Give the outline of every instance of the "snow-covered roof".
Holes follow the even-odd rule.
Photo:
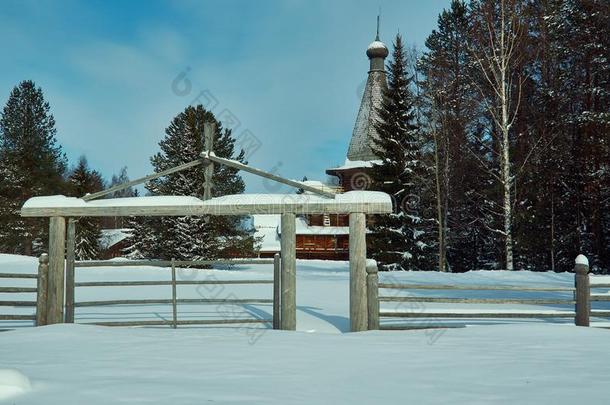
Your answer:
[[[273,214],[269,215],[265,214],[260,214],[258,215],[252,215],[252,221],[255,231],[254,235],[256,238],[260,238],[260,250],[267,252],[280,252],[280,245],[279,226],[281,219],[280,215]]]
[[[76,216],[155,216],[216,215],[278,214],[285,213],[307,214],[312,213],[348,213],[352,212],[373,213],[389,213],[393,210],[390,196],[382,192],[368,191],[352,191],[337,195],[333,199],[311,194],[244,194],[223,196],[204,201],[192,196],[152,196],[94,200],[87,202],[79,198],[62,196],[33,197],[26,201],[21,210],[21,215],[25,217]]]
[[[125,228],[120,229],[101,229],[101,236],[99,240],[100,246],[103,249],[108,249],[129,237],[133,229]]]
[[[358,168],[369,168],[376,164],[378,165],[383,163],[381,159],[365,160],[357,160],[353,161],[347,158],[346,157],[344,164],[340,166],[328,169],[329,171],[338,170],[342,170]]]

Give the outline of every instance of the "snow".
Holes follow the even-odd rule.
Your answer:
[[[577,264],[581,264],[587,266],[589,266],[589,262],[587,257],[585,255],[581,254],[580,254],[576,257],[575,262]]]
[[[280,240],[278,230],[281,218],[281,215],[271,214],[258,214],[256,215],[252,215],[252,224],[255,230],[254,236],[257,238],[261,238],[260,250],[264,252],[280,252]]]
[[[390,196],[382,192],[370,191],[352,191],[339,194],[333,199],[311,194],[243,194],[223,196],[204,201],[192,196],[149,196],[94,200],[87,202],[79,198],[62,196],[63,195],[35,197],[28,199],[23,206],[24,209],[43,208],[68,208],[99,207],[152,207],[175,206],[236,206],[240,205],[256,207],[257,205],[266,204],[281,206],[285,204],[315,204],[326,203],[330,205],[349,203],[361,204],[372,203],[386,204],[391,208],[391,201]]]
[[[506,321],[457,319],[445,321],[464,328],[349,333],[349,274],[347,261],[297,261],[297,332],[277,331],[262,327],[198,328],[109,328],[78,324],[32,328],[23,323],[0,323],[1,327],[17,327],[16,331],[0,332],[0,370],[17,370],[0,375],[1,392],[12,391],[8,404],[84,404],[131,403],[188,404],[212,402],[277,404],[346,403],[576,403],[607,403],[607,377],[610,373],[609,330],[575,327],[571,319]],[[544,272],[473,271],[462,275],[431,272],[396,272],[379,274],[381,282],[420,284],[474,284],[573,287],[573,274]],[[76,322],[171,318],[171,307],[165,305],[76,308]],[[77,268],[76,281],[170,280],[169,269],[139,266],[122,268]],[[148,287],[78,287],[77,301],[128,298],[169,298],[170,286]],[[178,278],[270,279],[273,266],[258,264],[200,271],[178,270]],[[467,291],[416,290],[408,294],[426,296],[505,297],[570,298],[571,292]],[[574,308],[557,305],[466,305],[427,303],[416,310],[462,312],[495,309],[522,312],[536,310],[556,312]],[[230,285],[210,293],[218,297],[271,298],[271,285]],[[36,258],[0,254],[0,268],[6,272],[35,273]],[[220,310],[214,305],[179,305],[179,319],[218,318]],[[241,306],[241,315],[270,317],[271,304]],[[200,298],[196,286],[178,286],[178,298]],[[30,313],[32,308],[2,308],[1,312]],[[0,283],[31,283],[36,280],[0,279]],[[0,299],[31,299],[25,294],[11,294]],[[393,303],[382,303],[382,311],[401,309]],[[592,282],[608,282],[609,277],[592,276]],[[382,289],[382,295],[395,295],[396,291]]]
[[[118,229],[102,229],[101,232],[100,243],[100,247],[104,249],[108,249],[129,237],[132,229],[126,228]]]
[[[14,369],[0,369],[0,401],[11,398],[24,393],[31,389],[31,385],[29,379],[19,371]]]
[[[377,165],[382,164],[382,160],[377,159],[373,160],[351,160],[346,157],[344,165],[329,169],[330,170],[341,170],[357,168],[368,168],[374,166],[372,165]]]
[[[367,48],[367,52],[369,50],[383,49],[387,49],[387,46],[381,41],[376,40],[372,42],[371,42]]]

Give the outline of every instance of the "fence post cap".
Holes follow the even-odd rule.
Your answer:
[[[42,253],[39,258],[39,262],[42,263],[48,263],[49,261],[48,254],[46,253]]]
[[[589,266],[589,263],[588,259],[585,255],[581,254],[580,254],[576,257],[575,262],[576,265],[580,265]]]
[[[372,259],[367,259],[366,262],[366,272],[369,274],[373,274],[378,272],[378,268],[376,260]]]

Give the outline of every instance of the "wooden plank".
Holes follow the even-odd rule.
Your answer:
[[[293,187],[297,189],[301,189],[329,198],[335,198],[335,193],[319,189],[301,182],[287,179],[262,170],[246,165],[236,161],[223,158],[205,152],[200,156],[204,159],[238,169],[268,179]]]
[[[36,321],[36,326],[43,326],[47,324],[48,312],[48,276],[49,258],[47,253],[42,253],[39,259],[37,287],[37,298]]]
[[[538,287],[514,286],[490,285],[432,285],[410,284],[382,283],[379,283],[379,288],[395,289],[430,290],[491,290],[522,291],[543,291],[552,292],[550,291],[559,292],[574,292],[575,288],[563,287],[546,287],[542,286]]]
[[[50,220],[49,245],[48,309],[47,320],[47,324],[63,323],[64,289],[65,240],[66,225],[64,217],[52,217]]]
[[[242,319],[228,319],[206,320],[180,320],[176,323],[179,325],[212,325],[235,324],[260,323],[272,323],[272,319],[265,319],[246,318]],[[122,321],[98,322],[84,323],[87,324],[105,326],[171,326],[174,321],[164,320],[147,320],[145,321]]]
[[[0,287],[0,293],[35,293],[37,292],[37,288],[25,287]]]
[[[66,306],[65,323],[74,323],[74,312],[75,290],[75,244],[76,220],[73,218],[69,218],[68,221],[66,248],[66,292],[65,296],[66,302]]]
[[[572,318],[575,316],[575,312],[559,312],[555,313],[541,312],[515,312],[481,313],[436,312],[381,312],[380,317],[405,318],[485,318],[497,318],[501,319],[506,318]]]
[[[274,274],[273,297],[273,329],[280,329],[281,325],[280,323],[281,315],[281,257],[279,253],[275,253],[274,258]]]
[[[173,299],[125,299],[123,300],[111,300],[75,302],[75,307],[113,306],[114,305],[137,305],[160,304],[173,304]],[[273,299],[258,299],[254,298],[240,299],[206,299],[202,298],[184,299],[176,298],[176,304],[220,304],[233,305],[256,304],[269,304],[273,303]]]
[[[379,321],[380,303],[378,295],[378,270],[377,263],[372,260],[367,263],[366,269],[367,275],[367,310],[368,330],[378,330],[380,325]]]
[[[86,201],[90,201],[118,191],[126,189],[133,186],[141,184],[160,177],[197,166],[206,163],[203,159],[198,159],[191,162],[176,166],[172,168],[145,176],[128,182],[117,185],[101,191],[83,196],[82,199]]]
[[[602,317],[600,318],[610,317],[610,311],[592,310],[590,313],[590,317]]]
[[[366,281],[366,217],[364,213],[349,213],[349,249],[350,283],[349,295],[350,307],[350,328],[352,332],[364,331],[368,329],[367,310]]]
[[[557,304],[574,305],[576,300],[560,299],[510,299],[464,298],[434,297],[400,297],[394,296],[392,297],[379,297],[379,301],[384,302],[411,302],[434,303],[453,303],[476,304],[521,304],[538,305]]]
[[[397,331],[406,330],[416,330],[437,329],[460,328],[465,328],[465,325],[442,325],[427,324],[423,325],[382,325],[378,328],[381,330]]]
[[[37,279],[39,275],[35,274],[31,274],[13,273],[0,273],[0,278],[4,278],[25,279]]]
[[[103,282],[79,282],[75,283],[75,287],[97,287],[140,286],[161,286],[172,285],[172,281],[105,281]],[[177,280],[176,285],[207,285],[230,284],[273,284],[273,280]]]
[[[204,191],[203,200],[208,200],[212,198],[213,181],[214,165],[212,161],[208,161],[204,171]],[[204,126],[203,130],[204,134],[204,150],[209,154],[213,154],[214,136],[216,131],[216,127],[215,123],[211,122],[204,122]]]
[[[172,284],[172,314],[173,328],[176,329],[177,327],[177,295],[176,276],[176,272],[173,258],[172,261],[172,265],[171,269],[172,281],[171,286]]]
[[[37,303],[36,301],[0,301],[0,306],[11,307],[34,307],[38,304]]]
[[[584,255],[580,255],[576,258],[575,269],[574,267],[575,275],[574,279],[575,287],[575,298],[576,302],[575,309],[576,314],[575,317],[575,325],[587,327],[590,325],[590,312],[591,308],[590,303],[590,299],[589,270],[588,261]]]
[[[35,321],[37,316],[33,315],[18,315],[0,314],[0,320],[28,320]]]
[[[171,267],[171,261],[155,260],[140,260],[118,261],[106,261],[108,260],[92,261],[76,261],[74,266],[79,268],[102,267],[124,267],[141,266],[164,267]],[[184,266],[209,265],[231,265],[254,264],[274,264],[273,259],[228,259],[224,260],[212,260],[184,261],[176,260],[174,263],[176,267]],[[206,271],[210,269],[189,268],[189,270],[197,270]]]
[[[296,195],[286,195],[280,204],[276,200],[262,198],[258,201],[251,200],[245,201],[226,199],[231,196],[218,197],[218,199],[226,202],[215,203],[216,198],[199,203],[172,205],[133,205],[133,199],[118,199],[115,206],[111,204],[63,206],[26,206],[21,209],[21,217],[100,217],[153,216],[183,216],[226,215],[235,216],[261,214],[281,214],[285,213],[304,214],[347,214],[351,212],[361,212],[369,214],[381,214],[391,212],[391,201],[380,201],[370,202],[365,199],[361,201],[350,199],[346,201],[341,199],[339,194],[335,199],[321,198],[317,196],[306,195],[305,197]],[[367,193],[365,192],[353,191],[353,193]],[[247,198],[246,194],[238,197]]]
[[[281,330],[296,330],[296,222],[296,218],[294,214],[289,213],[281,214],[281,312]]]

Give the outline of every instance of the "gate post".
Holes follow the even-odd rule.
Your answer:
[[[368,330],[379,330],[379,309],[378,286],[378,270],[377,263],[373,260],[368,260],[366,268],[367,276],[367,297],[368,319]]]
[[[49,266],[48,289],[48,303],[47,324],[63,323],[64,287],[65,244],[66,223],[64,217],[50,217],[49,245]]]
[[[366,217],[364,213],[349,213],[349,252],[350,274],[350,328],[352,332],[363,331],[367,330],[368,324],[367,320],[366,283]]]
[[[37,298],[36,321],[36,326],[42,326],[47,324],[48,280],[48,265],[49,261],[48,254],[42,253],[39,259],[37,287]]]
[[[281,216],[281,294],[281,330],[296,330],[296,228],[296,217],[294,213],[283,213]]]
[[[67,235],[66,258],[66,291],[65,295],[66,301],[65,323],[74,323],[74,315],[75,307],[74,309],[75,295],[75,233],[76,219],[72,218],[68,219]]]
[[[280,316],[281,306],[281,281],[280,283],[281,275],[281,257],[279,253],[275,253],[274,258],[274,265],[273,288],[273,329],[280,329],[281,323],[280,325],[281,314]]]
[[[575,261],[575,302],[576,300],[575,310],[576,314],[575,319],[575,324],[578,326],[590,326],[590,296],[589,267],[589,263],[587,257],[579,253]]]

